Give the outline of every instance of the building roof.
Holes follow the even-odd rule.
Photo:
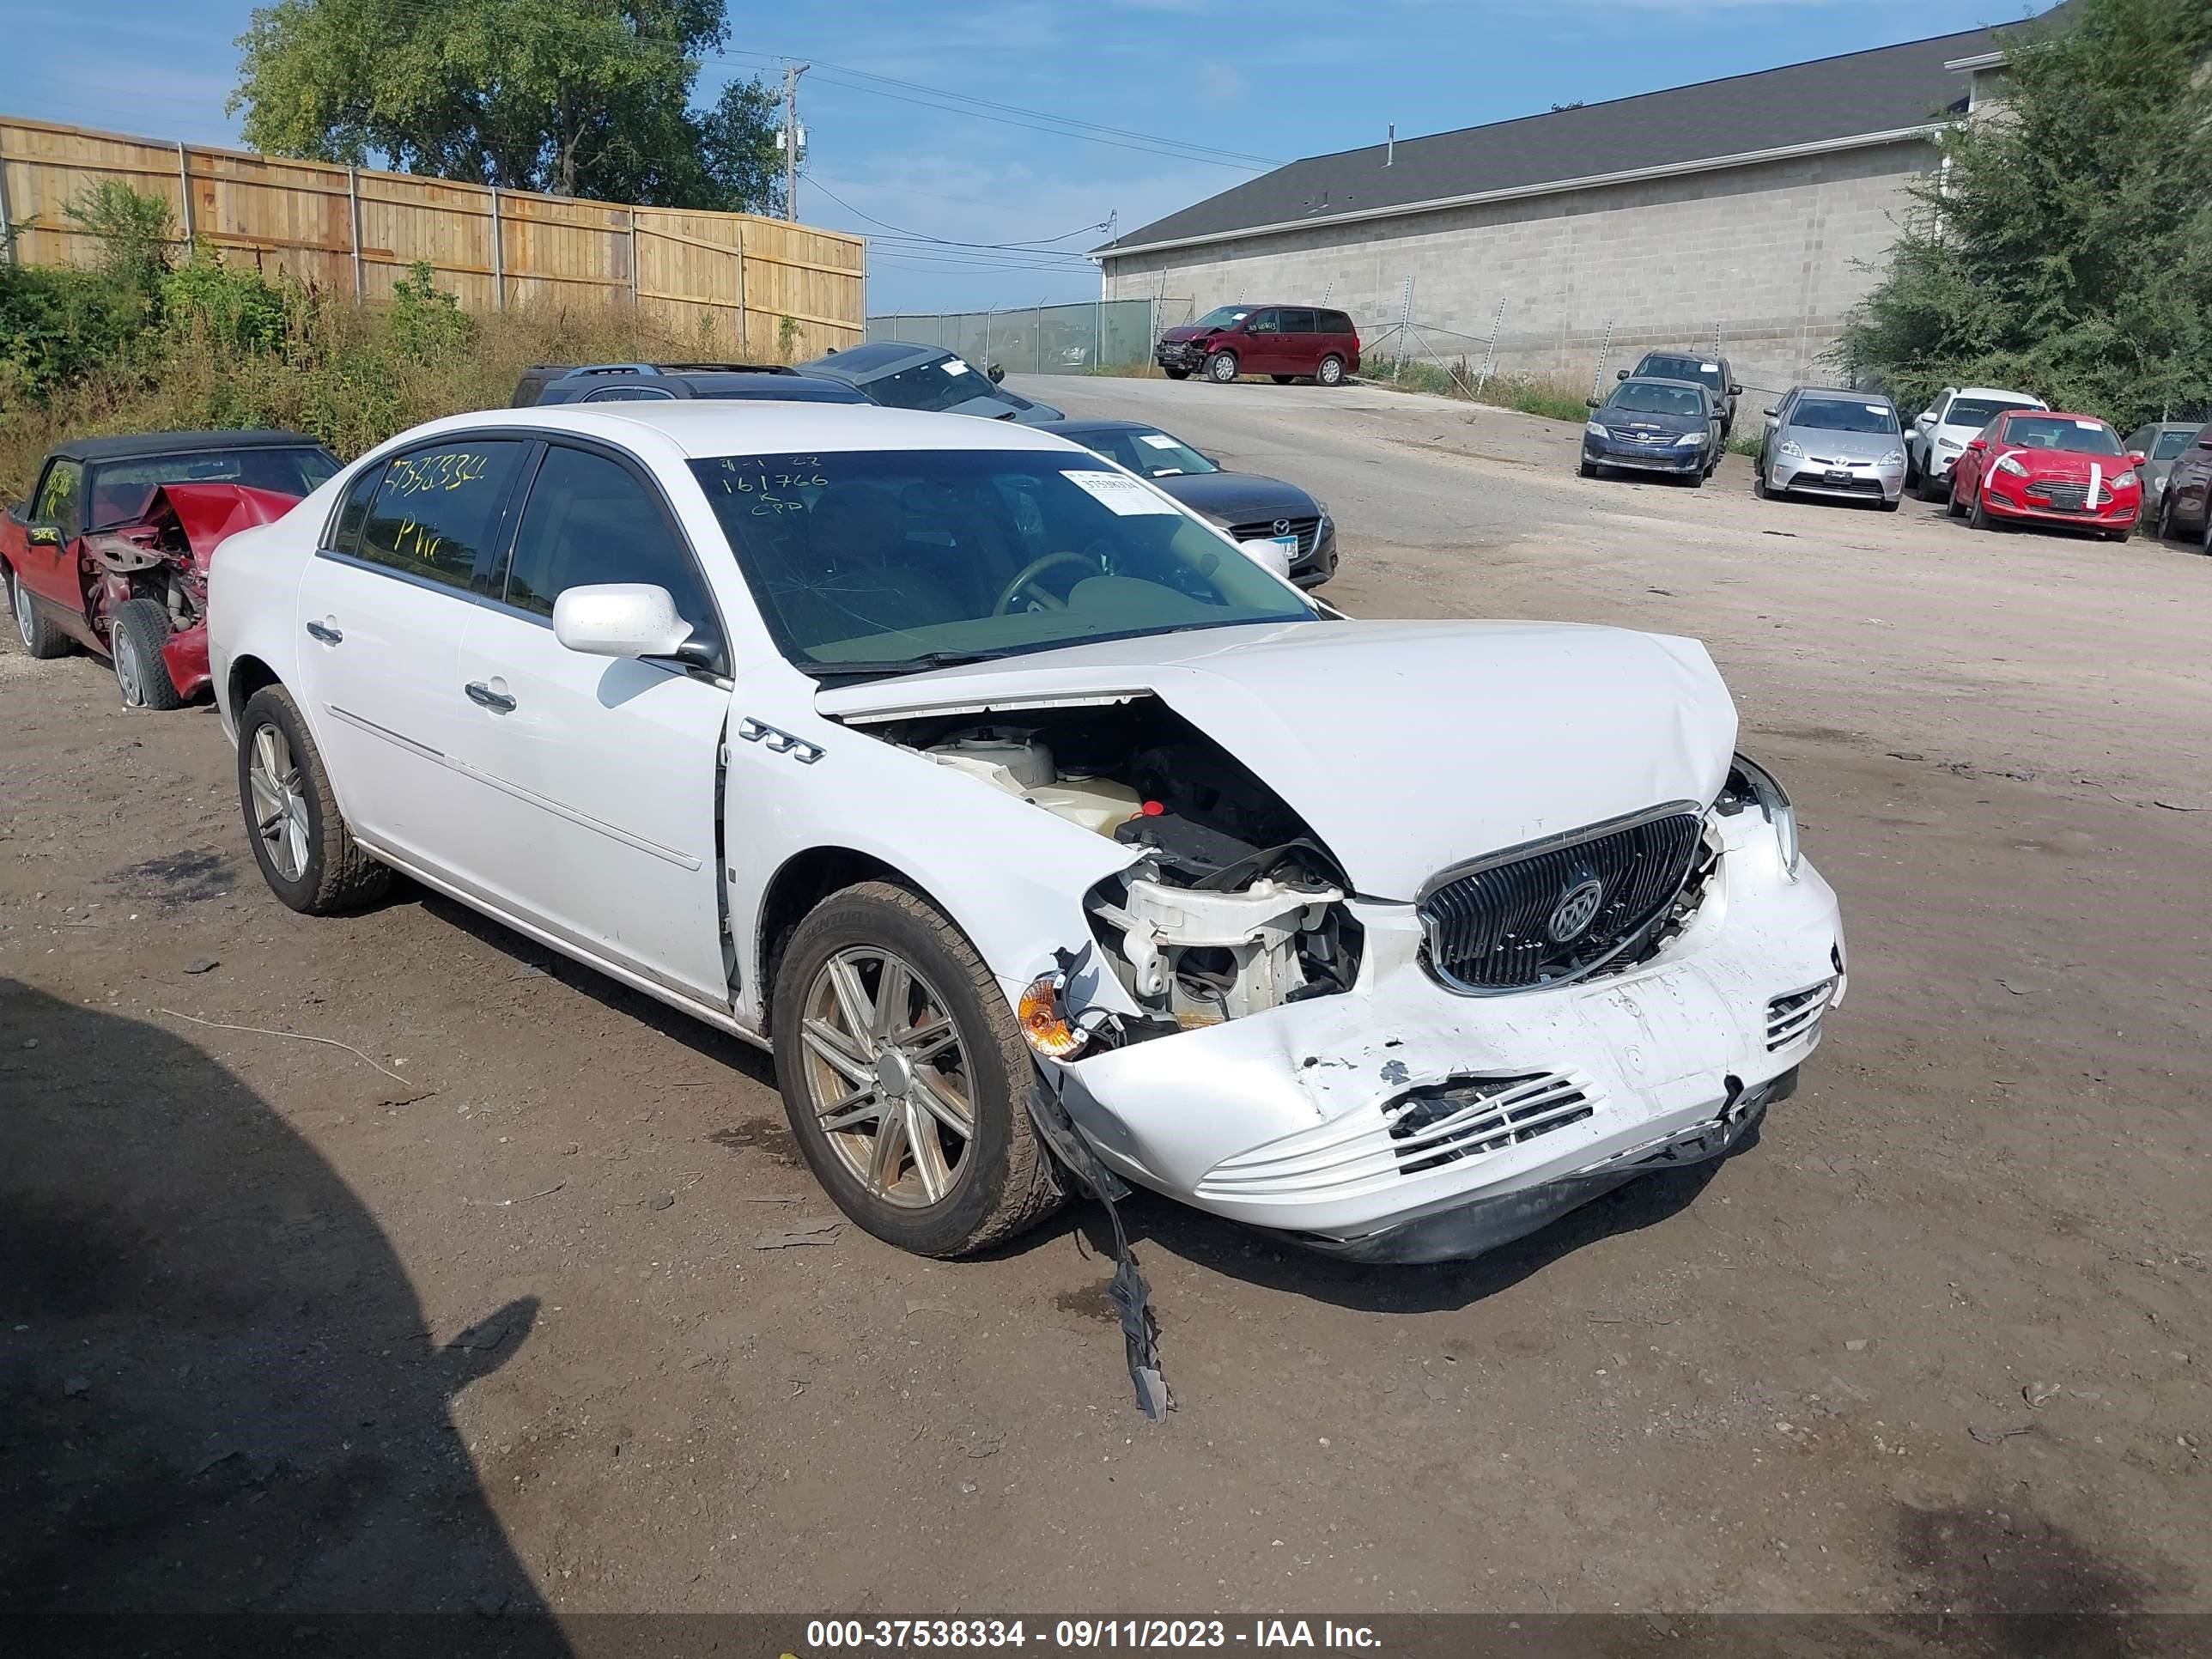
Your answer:
[[[258,429],[199,432],[164,432],[81,438],[57,445],[53,455],[88,462],[107,461],[178,454],[279,447],[323,447],[313,437],[289,431]]]
[[[1618,178],[1691,171],[1753,159],[1863,145],[1911,136],[1964,109],[1971,76],[1949,64],[1989,50],[1992,32],[1977,29],[1398,142],[1388,166],[1384,143],[1297,161],[1150,223],[1093,252],[1103,258],[1149,247],[1435,208],[1490,198],[1542,193]],[[2034,21],[2052,21],[2063,4]]]

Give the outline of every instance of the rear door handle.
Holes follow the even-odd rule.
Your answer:
[[[486,708],[502,713],[514,711],[517,701],[511,696],[492,690],[489,686],[482,682],[471,682],[464,689],[471,701]]]
[[[343,636],[343,632],[337,627],[310,620],[306,625],[306,630],[312,637],[323,643],[333,646],[342,643]]]

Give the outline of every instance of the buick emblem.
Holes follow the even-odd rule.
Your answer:
[[[1591,927],[1600,909],[1603,896],[1602,884],[1595,878],[1585,879],[1566,890],[1553,909],[1547,923],[1547,933],[1554,942],[1565,945],[1580,937]]]
[[[1273,533],[1279,536],[1289,534],[1291,527],[1291,521],[1286,519],[1277,519],[1273,525]]]

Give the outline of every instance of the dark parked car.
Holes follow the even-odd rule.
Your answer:
[[[870,401],[886,407],[930,412],[950,412],[1037,425],[1063,418],[1061,410],[1023,397],[1000,385],[1005,371],[994,366],[986,374],[957,355],[939,347],[895,342],[872,342],[837,351],[799,367],[802,374],[843,381],[857,389]]]
[[[174,709],[208,685],[205,605],[210,558],[219,542],[241,528],[272,522],[339,470],[338,459],[312,438],[291,432],[263,430],[151,434],[86,439],[57,447],[46,458],[29,501],[10,507],[0,520],[0,569],[21,642],[33,658],[55,658],[80,645],[109,657],[125,705]]]
[[[1607,400],[1589,399],[1594,412],[1585,425],[1579,470],[1583,477],[1595,477],[1613,467],[1686,477],[1694,489],[1717,466],[1722,453],[1722,421],[1711,395],[1703,385],[1679,380],[1631,378],[1619,384]]]
[[[2212,422],[2197,429],[2185,447],[2172,460],[2155,523],[2160,540],[2189,536],[2199,538],[2205,552],[2212,555]]]
[[[618,363],[579,366],[534,365],[522,375],[511,404],[515,407],[567,404],[697,398],[712,399],[754,398],[822,403],[863,403],[869,400],[844,381],[804,375],[788,366],[735,363]]]
[[[1283,547],[1289,578],[1302,588],[1318,587],[1336,574],[1336,529],[1325,505],[1297,485],[1267,477],[1228,471],[1188,443],[1146,423],[1102,420],[1062,420],[1042,427],[1153,481],[1164,491],[1241,542],[1269,541]]]
[[[1633,368],[1617,372],[1617,380],[1652,379],[1682,380],[1701,385],[1707,389],[1721,415],[1723,441],[1731,434],[1742,386],[1735,382],[1728,358],[1717,354],[1702,356],[1692,352],[1654,350],[1647,353]]]
[[[1351,318],[1342,311],[1312,307],[1236,305],[1218,307],[1190,324],[1167,330],[1156,344],[1155,361],[1171,379],[1182,380],[1196,372],[1220,383],[1233,380],[1241,374],[1268,374],[1279,385],[1307,377],[1323,386],[1335,386],[1359,369],[1360,343]]]
[[[2137,428],[2124,440],[2127,449],[2143,455],[2144,515],[2148,521],[2155,523],[2161,510],[2166,483],[2174,461],[2190,448],[2201,427],[2197,422],[2165,422],[2149,423]]]

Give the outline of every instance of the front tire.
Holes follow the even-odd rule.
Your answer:
[[[2153,532],[2153,539],[2162,543],[2170,539],[2173,532],[2172,494],[2169,489],[2162,495]]]
[[[150,599],[136,599],[118,606],[109,620],[111,659],[125,707],[167,711],[182,708],[185,702],[173,684],[161,651],[171,633],[168,615],[162,605]]]
[[[1926,471],[1923,471],[1919,476],[1917,489],[1917,498],[1925,502],[1933,502],[1943,497],[1945,491],[1945,481],[1940,480]]]
[[[1316,368],[1315,378],[1316,385],[1325,387],[1339,386],[1344,380],[1346,368],[1344,359],[1332,354],[1324,356]]]
[[[1189,378],[1190,371],[1187,369],[1164,368],[1163,372],[1169,380],[1176,381],[1182,381]]]
[[[1225,384],[1235,380],[1239,371],[1239,360],[1235,351],[1224,349],[1216,353],[1207,361],[1206,372],[1208,378],[1216,383]]]
[[[38,608],[36,602],[16,574],[10,571],[8,577],[9,597],[18,635],[26,652],[35,659],[53,659],[68,653],[71,643]]]
[[[1032,1226],[1062,1201],[1049,1159],[1026,1109],[1033,1065],[1000,988],[965,937],[928,902],[890,883],[869,882],[835,893],[805,918],[791,937],[775,975],[771,1020],[777,1077],[792,1128],[814,1175],[846,1216],[878,1238],[917,1255],[951,1258],[987,1249]]]
[[[1599,465],[1585,459],[1578,464],[1578,475],[1584,479],[1596,478],[1600,476],[1601,469]]]
[[[281,685],[270,685],[253,695],[240,715],[238,773],[241,806],[256,860],[273,893],[289,908],[302,914],[325,915],[359,907],[379,896],[389,884],[391,872],[357,845],[338,808],[319,752],[295,702]]]
[[[1978,531],[1992,531],[1997,528],[1997,523],[1987,511],[1983,490],[1978,487],[1973,495],[1972,506],[1968,519],[1969,528]]]

